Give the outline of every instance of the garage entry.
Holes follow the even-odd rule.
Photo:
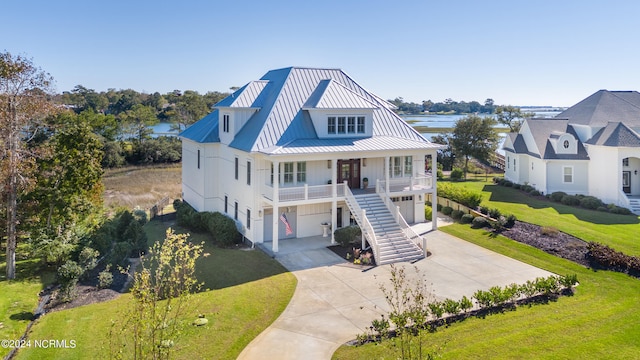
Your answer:
[[[297,208],[294,206],[281,208],[281,213],[277,215],[278,217],[284,212],[286,218],[293,231],[293,233],[289,235],[286,235],[286,229],[284,223],[280,220],[278,220],[278,227],[279,239],[296,238],[297,229]],[[273,241],[273,209],[264,209],[264,220],[263,241]]]
[[[404,196],[400,197],[390,197],[395,206],[397,206],[400,208],[400,212],[405,219],[408,224],[411,224],[415,222],[415,215],[414,196]]]

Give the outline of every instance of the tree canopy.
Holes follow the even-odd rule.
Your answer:
[[[464,166],[463,170],[465,179],[468,171],[468,162],[471,157],[484,162],[488,161],[492,158],[497,147],[499,137],[497,131],[492,127],[496,124],[496,120],[490,117],[480,117],[475,115],[471,115],[458,120],[451,135],[450,143],[457,158],[464,158]]]

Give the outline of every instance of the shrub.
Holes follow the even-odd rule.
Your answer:
[[[492,218],[498,220],[501,215],[500,210],[496,208],[492,208],[491,210],[490,208],[488,215]]]
[[[539,196],[542,194],[539,191],[534,189],[535,190],[533,190],[530,192],[528,193],[532,196]]]
[[[630,215],[633,213],[628,209],[623,207],[615,206],[610,211],[611,213],[623,215]]]
[[[355,244],[358,240],[358,236],[362,235],[361,234],[361,230],[359,226],[353,225],[354,226],[349,226],[338,229],[334,232],[335,241],[339,244],[344,247],[348,247],[352,244]]]
[[[459,168],[454,168],[451,172],[450,176],[451,180],[459,180],[463,178],[464,174],[463,170]]]
[[[432,207],[430,206],[425,206],[424,209],[424,215],[426,220],[429,221],[432,217]]]
[[[148,220],[146,211],[139,209],[135,210],[134,209],[133,215],[134,219],[139,222],[140,225],[143,226],[147,223]]]
[[[443,307],[445,312],[452,315],[455,315],[459,314],[461,310],[460,303],[457,301],[450,299],[446,298],[443,303]]]
[[[478,207],[482,200],[482,193],[478,192],[465,188],[461,187],[457,187],[451,184],[445,183],[439,183],[438,186],[438,195],[456,202],[468,207],[474,209]]]
[[[58,268],[57,277],[58,281],[60,285],[60,294],[61,300],[67,302],[72,300],[77,296],[76,289],[76,285],[80,277],[84,271],[81,266],[72,260],[68,260],[68,261]]]
[[[438,179],[442,179],[444,176],[443,171],[439,169],[437,171],[437,177]]]
[[[482,228],[486,227],[488,225],[488,221],[483,217],[476,217],[472,220],[471,227],[475,229]]]
[[[238,231],[235,221],[229,217],[219,212],[200,212],[199,219],[203,223],[206,230],[212,237],[214,244],[223,247],[228,247],[238,243],[241,241],[241,235]]]
[[[500,177],[493,177],[493,183],[497,184],[498,182],[499,184],[500,180],[504,179]]]
[[[485,206],[481,206],[480,208],[480,212],[484,215],[488,215],[489,211],[489,208]]]
[[[510,213],[507,217],[506,215],[504,226],[507,228],[511,228],[514,226],[517,219],[515,215],[511,214]]]
[[[521,185],[516,183],[514,183],[513,186],[514,189],[519,190],[521,187]]]
[[[540,232],[542,236],[543,235],[553,237],[557,236],[559,233],[558,229],[557,229],[553,227],[544,226],[540,228]]]
[[[561,202],[563,197],[567,196],[567,193],[562,191],[557,191],[552,193],[551,194],[551,200],[557,202]]]
[[[576,206],[580,205],[580,200],[578,197],[571,195],[566,195],[562,197],[561,202],[563,204],[572,206]]]
[[[475,217],[471,214],[465,214],[461,216],[460,223],[464,224],[468,224],[472,222],[474,218]]]
[[[441,211],[444,215],[451,215],[451,214],[453,210],[454,209],[448,206],[444,206]]]
[[[459,304],[461,311],[465,312],[473,308],[473,304],[471,300],[465,296],[463,296],[461,300],[460,299]]]
[[[509,180],[505,180],[502,185],[506,187],[512,187],[513,185],[514,184],[510,181]]]
[[[456,220],[460,220],[464,214],[464,212],[460,210],[453,210],[451,213],[451,215],[452,219]]]
[[[128,263],[128,257],[131,252],[131,245],[127,242],[116,242],[114,245],[112,250],[110,254],[110,259],[109,263],[114,266],[120,266],[125,267]]]
[[[535,190],[535,188],[529,185],[526,184],[521,186],[521,190],[527,193],[531,192],[531,191]]]
[[[437,211],[440,212],[442,211],[443,205],[438,203],[437,206]]]
[[[113,275],[110,271],[110,266],[107,266],[105,269],[98,274],[98,288],[103,289],[105,289],[110,288],[113,283]]]
[[[606,245],[594,242],[587,243],[588,252],[587,256],[598,264],[605,267],[623,271],[640,272],[640,258],[635,256],[630,256],[615,250]]]
[[[603,206],[599,206],[596,210],[598,211],[605,212],[609,212],[609,209],[607,207]]]
[[[604,205],[601,200],[595,197],[591,196],[584,196],[580,201],[580,206],[584,208],[589,209],[595,210],[600,207]]]

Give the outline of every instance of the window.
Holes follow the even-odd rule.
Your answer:
[[[305,183],[306,181],[306,162],[297,162],[296,177],[297,184],[298,183]]]
[[[334,117],[328,117],[328,121],[327,123],[328,125],[327,130],[329,134],[335,134],[336,132],[336,118]]]
[[[283,180],[284,184],[292,184],[294,179],[293,175],[294,171],[294,163],[292,162],[287,162],[283,163],[284,167],[283,176]]]
[[[227,213],[228,213],[228,197],[229,196],[225,195],[224,202],[224,212]]]
[[[347,133],[355,133],[355,122],[356,118],[352,116],[347,118]]]
[[[200,169],[200,149],[198,149],[197,152],[197,169]]]
[[[404,176],[411,176],[412,174],[412,156],[406,156],[404,160]]]
[[[237,201],[233,204],[235,204],[234,215],[234,219],[237,220],[238,220],[238,203]]]
[[[249,161],[247,161],[247,185],[251,185],[251,162]]]
[[[247,229],[250,229],[251,225],[251,210],[249,209],[247,209],[246,218],[246,225]]]
[[[564,140],[563,145],[564,149],[568,149],[570,145],[569,141],[568,140]]]
[[[509,170],[510,166],[510,158],[511,157],[507,156],[507,167]]]
[[[346,123],[346,117],[338,117],[337,120],[338,120],[337,131],[338,134],[343,134],[345,133]]]
[[[567,166],[568,167],[563,167],[563,182],[566,183],[573,183],[573,167],[569,167]]]
[[[393,163],[392,172],[394,177],[398,177],[402,176],[402,166],[401,157],[394,157],[392,162]]]
[[[516,160],[514,157],[513,162],[514,171],[516,168]]]
[[[357,117],[357,133],[365,133],[365,118],[364,116],[361,116]]]
[[[238,180],[239,176],[239,159],[237,157],[233,160],[235,160],[234,171],[235,179]]]
[[[230,119],[230,115],[226,114],[224,114],[223,117],[223,132],[227,133],[229,132],[230,124],[229,126]]]
[[[274,181],[274,165],[275,164],[271,163],[270,176],[270,184],[273,185]]]
[[[623,166],[628,167],[629,165],[629,158],[625,158],[622,160]]]

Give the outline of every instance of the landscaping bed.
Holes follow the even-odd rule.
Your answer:
[[[562,258],[567,259],[587,267],[591,266],[588,256],[587,242],[573,236],[552,228],[547,228],[517,220],[512,228],[502,231],[501,234],[516,241],[530,245],[551,254]]]

